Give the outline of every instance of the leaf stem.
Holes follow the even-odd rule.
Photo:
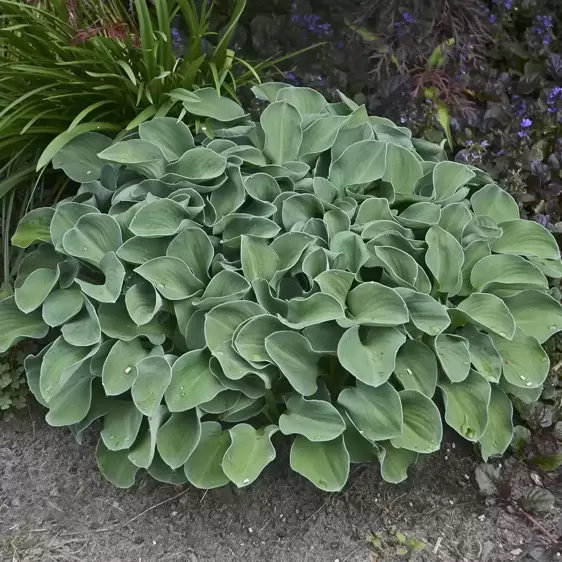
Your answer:
[[[277,407],[277,403],[272,391],[268,389],[265,394],[265,397],[268,408],[268,416],[273,423],[277,423],[279,419],[280,415],[279,411]]]

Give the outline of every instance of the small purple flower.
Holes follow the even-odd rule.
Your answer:
[[[490,143],[488,142],[490,141],[484,140],[480,143],[483,148],[485,148],[489,147]]]
[[[338,41],[336,44],[336,48],[341,50],[345,48],[344,42],[342,41]]]
[[[547,215],[541,214],[537,214],[534,218],[535,221],[545,227],[546,227],[549,221],[549,217]]]
[[[496,24],[497,20],[497,18],[494,14],[490,14],[489,19],[490,23],[495,24]]]
[[[469,140],[471,139],[467,140],[465,144],[468,146],[472,146],[473,144],[473,140]]]
[[[503,149],[501,149],[496,152],[497,157],[498,156],[502,156],[505,155],[505,150]]]
[[[408,23],[414,23],[416,22],[416,18],[409,12],[405,12],[402,14],[404,21],[406,21]]]
[[[400,120],[401,123],[404,124],[408,121],[407,120],[405,117],[401,117]]]
[[[521,127],[524,128],[528,128],[532,126],[533,122],[531,119],[526,118],[521,121]]]
[[[520,131],[517,133],[520,138],[524,138],[528,136],[528,135],[527,131]]]

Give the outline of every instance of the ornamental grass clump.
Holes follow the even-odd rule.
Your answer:
[[[196,131],[174,118],[156,118],[116,141],[95,132],[78,136],[60,151],[52,163],[81,185],[76,196],[25,215],[12,240],[17,247],[35,246],[20,265],[14,296],[0,301],[0,352],[27,336],[52,342],[24,362],[31,391],[48,410],[47,421],[53,426],[69,426],[78,440],[95,419],[103,419],[96,457],[103,475],[119,487],[131,487],[140,468],[163,482],[188,482],[200,488],[251,484],[275,457],[279,433],[291,439],[290,466],[326,492],[344,488],[351,464],[378,459],[383,479],[400,483],[417,457],[440,449],[444,422],[468,440],[478,444],[484,459],[504,453],[512,437],[512,396],[529,403],[537,399],[549,370],[549,358],[540,345],[562,328],[562,305],[549,295],[547,277],[562,276],[559,248],[551,234],[537,223],[521,220],[516,202],[480,169],[446,160],[442,147],[412,137],[408,129],[374,116],[342,95],[340,103],[330,103],[314,90],[271,83],[254,88],[254,94],[270,103],[255,123],[239,105],[208,88],[179,94]]]

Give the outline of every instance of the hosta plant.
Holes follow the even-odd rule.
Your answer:
[[[383,479],[400,483],[418,456],[439,450],[444,422],[468,440],[478,444],[485,459],[504,452],[512,438],[512,397],[536,401],[549,370],[549,359],[540,344],[562,328],[562,305],[549,295],[547,277],[561,277],[562,266],[556,241],[541,225],[519,219],[518,204],[481,170],[447,160],[441,147],[411,137],[409,130],[369,114],[344,96],[340,103],[330,103],[314,90],[270,82],[253,91],[269,103],[257,123],[238,105],[207,88],[183,95],[183,108],[201,124],[197,132],[173,118],[156,118],[117,142],[93,132],[75,138],[54,158],[54,165],[82,184],[76,196],[50,208],[36,209],[23,218],[12,240],[17,247],[34,247],[20,265],[14,296],[0,301],[0,352],[24,337],[50,339],[40,353],[25,360],[28,383],[37,400],[48,408],[47,421],[53,426],[69,426],[78,439],[96,418],[103,421],[96,455],[102,473],[118,487],[131,487],[140,468],[163,482],[188,482],[200,488],[251,484],[274,458],[281,433],[291,441],[290,466],[325,491],[341,490],[353,464],[378,459]]]

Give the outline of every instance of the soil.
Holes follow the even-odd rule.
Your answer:
[[[289,469],[286,456],[282,455],[265,471],[258,483],[239,491],[232,486],[206,492],[188,486],[172,487],[142,476],[131,490],[118,490],[104,480],[96,468],[93,434],[85,445],[79,446],[67,430],[48,427],[38,406],[0,423],[0,560],[12,562],[236,562],[346,562],[401,561],[500,562],[526,559],[527,544],[562,534],[562,473],[532,474],[522,462],[514,461],[512,476],[516,491],[539,481],[557,496],[557,508],[546,516],[530,520],[515,508],[480,496],[472,474],[479,460],[470,447],[450,434],[442,452],[420,460],[405,483],[395,486],[382,482],[376,465],[354,465],[346,490],[336,494],[325,494]],[[544,560],[561,560],[553,551]],[[404,535],[412,542],[404,547]]]

